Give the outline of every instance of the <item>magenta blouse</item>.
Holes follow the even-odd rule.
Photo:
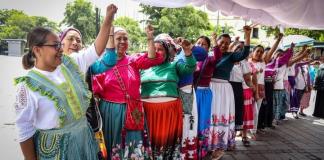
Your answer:
[[[157,53],[155,58],[153,59],[148,58],[148,54],[146,53],[144,54],[139,54],[132,56],[127,55],[123,58],[117,61],[117,64],[113,67],[117,67],[118,71],[121,76],[129,95],[134,99],[140,99],[140,69],[147,69],[151,67],[163,63],[163,56]],[[125,103],[125,96],[117,80],[113,69],[110,69],[100,74],[98,74],[93,77],[93,90],[94,94],[105,100],[110,102],[121,103]]]
[[[222,57],[222,53],[221,53],[220,49],[215,47],[214,49],[213,47],[213,56],[210,56],[205,59],[206,62],[205,67],[199,81],[197,86],[204,87],[208,87],[210,83],[212,77],[216,64],[220,59]],[[200,73],[203,66],[204,61],[201,61],[197,63],[197,67],[195,72],[194,73],[194,84],[198,83],[196,82],[198,78]]]

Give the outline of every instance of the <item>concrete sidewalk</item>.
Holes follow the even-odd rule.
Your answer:
[[[324,159],[324,120],[316,118],[310,116],[298,118],[297,120],[292,118],[291,114],[287,113],[288,120],[284,120],[281,124],[274,129],[268,129],[266,134],[263,135],[259,134],[258,135],[257,141],[251,141],[250,147],[244,147],[241,141],[237,139],[237,147],[236,151],[228,152],[225,154],[221,160],[319,160]]]

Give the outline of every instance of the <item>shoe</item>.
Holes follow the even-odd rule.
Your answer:
[[[273,125],[272,125],[267,128],[273,129],[277,128]],[[277,120],[276,125],[279,125],[279,121],[278,122]]]
[[[299,115],[304,117],[308,116],[302,112],[299,112]]]
[[[266,134],[266,131],[263,129],[258,129],[257,132],[257,134]]]
[[[298,115],[297,115],[293,117],[296,119],[299,119]]]
[[[249,147],[250,146],[250,142],[249,142],[247,137],[242,137],[242,142],[245,147]]]
[[[212,158],[212,160],[219,160],[221,158],[223,158],[221,157],[225,154],[223,150],[216,150],[218,151],[213,151],[211,156]]]

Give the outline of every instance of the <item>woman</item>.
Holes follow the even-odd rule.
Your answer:
[[[213,55],[209,56],[203,61],[197,63],[196,71],[194,73],[194,84],[196,87],[195,94],[196,92],[196,99],[198,114],[198,138],[199,142],[198,151],[198,158],[204,158],[207,154],[209,150],[208,147],[208,137],[210,124],[211,114],[211,108],[212,94],[211,90],[209,86],[214,69],[214,67],[222,55],[218,47],[213,47]],[[195,44],[204,48],[208,51],[211,45],[210,39],[205,36],[200,36]],[[216,34],[212,34],[213,42],[216,42]]]
[[[152,144],[153,152],[155,158],[171,159],[176,157],[180,157],[179,143],[181,142],[183,124],[182,111],[183,113],[181,99],[179,98],[178,87],[179,76],[193,73],[196,66],[196,60],[192,57],[191,45],[187,40],[179,41],[186,57],[185,62],[174,61],[170,61],[170,44],[163,40],[156,40],[154,44],[157,52],[163,55],[164,62],[157,66],[152,67],[141,72],[141,96],[144,103],[145,115],[146,115],[150,138]]]
[[[315,83],[314,87],[317,92],[316,97],[315,107],[314,111],[313,116],[321,118],[324,118],[324,85],[324,66],[323,62],[320,66],[315,79]]]
[[[235,146],[235,108],[233,91],[231,86],[228,81],[230,77],[230,73],[233,67],[235,62],[238,62],[244,59],[249,55],[251,29],[248,25],[244,27],[245,36],[245,40],[244,47],[242,51],[237,53],[227,52],[231,40],[229,34],[224,34],[218,37],[217,41],[217,45],[220,49],[223,54],[218,64],[216,64],[213,74],[211,82],[211,88],[213,96],[212,100],[211,117],[212,115],[211,121],[209,139],[209,148],[212,150],[216,150],[215,154],[221,157],[224,150],[233,150]]]
[[[63,46],[63,53],[69,55],[74,52],[79,52],[82,48],[82,37],[81,33],[78,29],[71,27],[70,27],[61,32],[59,36],[61,42]]]
[[[181,154],[184,156],[181,158],[187,159],[198,158],[198,153],[197,151],[199,142],[197,137],[198,117],[196,98],[196,95],[194,90],[195,86],[194,82],[194,77],[193,73],[184,75],[180,75],[178,84],[179,90],[179,94],[183,103],[183,130],[181,146]],[[191,48],[193,57],[197,60],[195,61],[199,62],[204,61],[208,55],[208,50],[202,45],[197,44]],[[185,63],[186,59],[185,53],[182,49],[176,57],[176,61],[179,63]],[[181,38],[177,38],[176,41],[182,40]],[[210,40],[209,43],[210,45]]]
[[[62,54],[63,51],[58,36],[48,29],[42,28],[34,28],[28,35],[27,39],[29,48],[29,52],[23,56],[23,65],[25,69],[31,69],[27,75],[16,79],[15,81],[18,85],[17,99],[15,105],[17,117],[16,120],[19,136],[19,140],[24,157],[28,160],[43,159],[84,159],[97,160],[98,145],[94,138],[92,131],[85,117],[85,113],[89,103],[90,94],[85,83],[83,74],[87,69],[103,52],[108,39],[109,32],[113,19],[113,17],[117,10],[116,6],[112,4],[107,7],[106,17],[95,42],[92,46],[82,52],[68,56]]]
[[[147,133],[145,129],[141,128],[134,129],[127,127],[131,122],[127,120],[134,112],[137,115],[136,120],[142,121],[144,115],[143,108],[136,108],[139,110],[131,110],[130,106],[129,99],[137,101],[140,99],[140,70],[149,68],[155,65],[160,64],[163,60],[161,56],[155,52],[153,40],[153,28],[149,25],[146,29],[148,44],[148,52],[143,54],[138,54],[131,56],[127,55],[128,43],[128,34],[125,29],[118,27],[114,27],[114,34],[108,35],[115,40],[114,41],[117,53],[117,64],[110,70],[102,70],[97,72],[98,66],[93,66],[91,69],[98,73],[93,79],[93,88],[94,94],[101,98],[99,106],[100,111],[103,121],[103,131],[108,154],[108,157],[112,159],[117,158],[147,158],[151,156],[148,141]]]
[[[253,135],[253,139],[256,139],[256,132],[258,128],[262,133],[265,126],[265,121],[266,111],[266,105],[261,105],[263,100],[266,96],[265,89],[265,85],[264,72],[266,68],[266,64],[268,64],[274,52],[277,48],[283,36],[284,35],[280,33],[277,37],[276,41],[271,48],[271,49],[268,50],[266,54],[264,54],[265,50],[263,46],[259,45],[253,48],[252,55],[252,56],[249,61],[251,66],[255,69],[257,76],[257,81],[256,94],[255,98],[257,105],[256,104],[257,108],[254,111],[254,128],[251,132]]]

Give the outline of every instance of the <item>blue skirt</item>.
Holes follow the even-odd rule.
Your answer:
[[[212,92],[210,88],[208,87],[198,87],[196,91],[196,97],[198,112],[198,133],[199,145],[200,143],[198,154],[199,152],[199,157],[204,157],[207,152],[208,146],[208,137],[210,124],[211,118],[211,110],[212,96]]]

